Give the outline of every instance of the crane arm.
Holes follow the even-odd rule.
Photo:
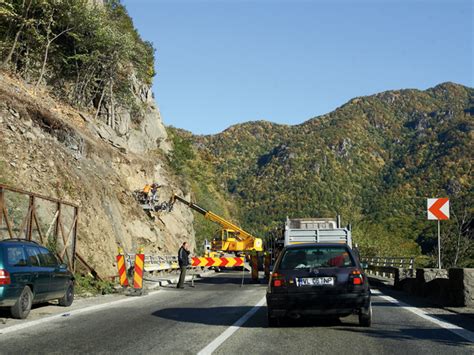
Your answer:
[[[196,204],[186,200],[181,197],[177,195],[173,195],[173,201],[177,200],[189,206],[189,207],[203,215],[207,219],[219,224],[221,227],[235,231],[239,240],[243,240],[251,238],[256,239],[254,236],[229,221],[228,221],[214,213],[203,208]]]

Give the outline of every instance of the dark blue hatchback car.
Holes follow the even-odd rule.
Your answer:
[[[0,240],[0,307],[9,307],[14,318],[25,319],[28,315],[33,303],[43,302],[57,299],[60,306],[70,306],[74,299],[74,278],[72,273],[67,269],[67,265],[59,263],[57,257],[46,248],[35,242],[19,239]]]
[[[266,296],[267,302],[268,322],[270,326],[278,326],[281,319],[286,317],[299,318],[306,315],[323,316],[333,318],[344,317],[354,313],[358,315],[360,324],[367,327],[371,325],[372,311],[369,283],[356,253],[346,245],[342,244],[298,244],[285,247],[276,261],[269,283]]]

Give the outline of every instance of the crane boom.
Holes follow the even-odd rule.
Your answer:
[[[228,231],[237,242],[233,242],[230,240],[226,243],[222,243],[221,248],[225,251],[248,251],[250,250],[263,251],[262,240],[247,232],[238,226],[214,213],[203,208],[196,204],[186,200],[178,195],[173,195],[173,202],[177,200],[188,206],[202,215],[207,219],[220,225],[222,229]]]

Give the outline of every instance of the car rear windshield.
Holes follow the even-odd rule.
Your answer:
[[[342,246],[312,246],[306,248],[288,249],[283,256],[280,265],[280,269],[285,270],[290,270],[310,268],[339,267],[348,267],[355,266],[354,261],[351,256],[346,247]]]

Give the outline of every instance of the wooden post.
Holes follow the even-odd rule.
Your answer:
[[[56,240],[58,239],[60,231],[61,219],[61,203],[59,202],[57,202],[57,216],[55,228],[55,236]]]
[[[0,227],[3,223],[3,214],[4,196],[4,192],[3,187],[0,187]]]
[[[75,216],[75,220],[73,233],[72,250],[72,259],[70,263],[71,263],[72,271],[75,272],[76,251],[76,242],[78,226],[79,210],[79,208],[78,207],[74,207]]]
[[[29,201],[29,212],[27,226],[26,239],[28,240],[32,240],[33,220],[33,218],[35,214],[35,197],[31,195],[30,194]]]

